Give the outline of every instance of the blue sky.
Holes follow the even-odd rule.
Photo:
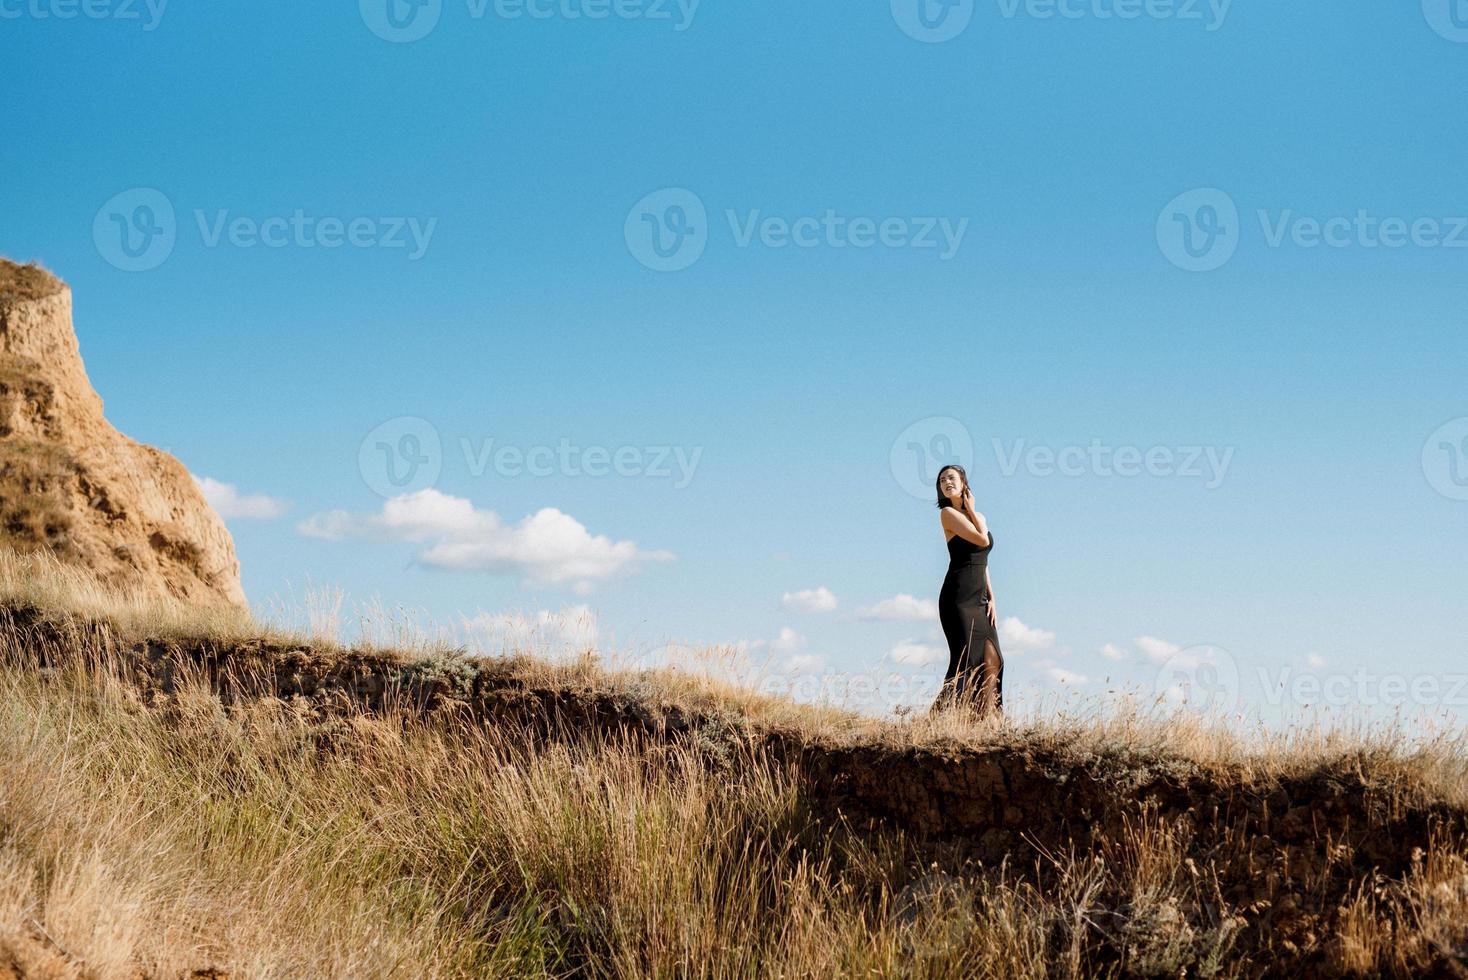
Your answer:
[[[995,529],[993,567],[1012,704],[1041,705],[1043,693],[1154,689],[1288,719],[1310,701],[1308,677],[1335,681],[1335,701],[1421,713],[1468,709],[1462,669],[1468,498],[1468,303],[1468,138],[1460,103],[1468,68],[1468,4],[1451,0],[1376,5],[1142,0],[829,2],[597,0],[378,0],[333,4],[0,0],[0,55],[21,92],[7,104],[0,252],[44,262],[73,284],[82,351],[114,424],[251,500],[228,508],[249,595],[260,611],[314,583],[414,607],[441,624],[483,612],[490,631],[571,608],[600,644],[632,655],[741,642],[786,678],[901,674],[918,701],[947,658],[931,612],[947,562],[934,506],[910,491],[917,465],[968,439],[977,502]],[[527,466],[493,452],[565,447],[579,462]],[[1261,680],[1284,670],[1308,686],[1280,701]],[[1394,701],[1387,674],[1439,689]],[[1111,463],[1154,454],[1129,477]],[[612,473],[586,475],[587,450]],[[902,699],[854,698],[877,711]]]

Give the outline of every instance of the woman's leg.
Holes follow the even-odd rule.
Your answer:
[[[949,663],[940,691],[933,704],[933,710],[940,710],[951,705],[960,699],[962,690],[966,687],[967,645],[963,619],[955,605],[945,596],[939,596],[940,621],[950,653]]]
[[[980,714],[985,716],[1002,713],[1002,679],[1004,662],[996,641],[993,637],[985,637],[983,655],[977,669],[978,679],[977,704]]]
[[[957,659],[954,693],[955,700],[966,705],[971,705],[977,692],[973,653],[976,630],[976,620],[966,615],[964,619],[964,632],[960,652]]]
[[[950,661],[940,691],[933,705],[935,711],[961,701],[967,688],[967,651],[963,648],[954,651],[950,644]]]

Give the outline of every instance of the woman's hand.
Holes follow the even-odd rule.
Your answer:
[[[961,500],[961,508],[966,514],[972,518],[975,513],[972,493],[970,489],[965,488]]]
[[[992,596],[987,605],[987,613],[990,624],[997,632],[997,611]]]

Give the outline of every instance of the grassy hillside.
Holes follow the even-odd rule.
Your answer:
[[[23,302],[43,298],[59,291],[64,286],[53,274],[36,263],[20,264],[0,258],[0,302],[10,301]]]
[[[1135,718],[990,729],[953,716],[897,724],[805,708],[687,675],[605,671],[591,662],[558,666],[518,656],[472,662],[448,653],[351,650],[260,630],[243,617],[131,602],[41,561],[0,558],[0,977],[929,976],[1461,976],[1468,961],[1468,782],[1460,743],[1411,748],[1378,738],[1308,735],[1249,743],[1194,725]]]

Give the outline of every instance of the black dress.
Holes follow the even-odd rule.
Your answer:
[[[951,654],[942,692],[935,707],[951,703],[972,705],[984,713],[1002,710],[1002,686],[1003,662],[997,632],[990,622],[989,613],[992,598],[986,586],[986,571],[993,540],[991,532],[989,546],[982,548],[956,535],[947,540],[950,562],[938,599],[939,618]]]

